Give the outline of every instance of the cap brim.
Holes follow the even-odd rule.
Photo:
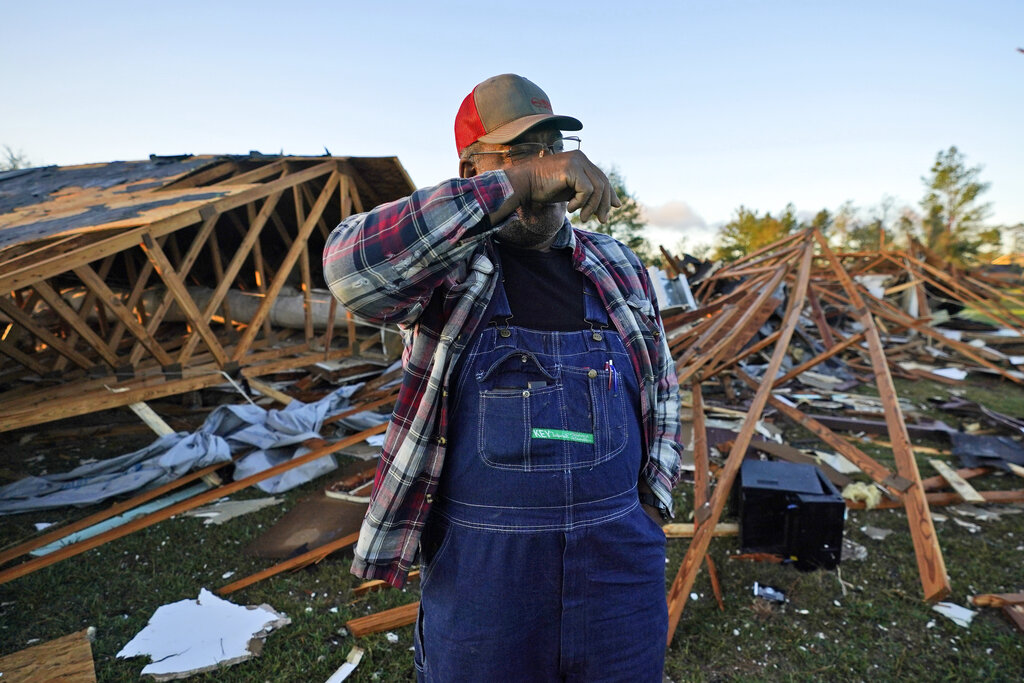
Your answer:
[[[578,131],[582,129],[583,125],[578,119],[572,117],[549,114],[535,114],[520,118],[498,127],[478,139],[478,141],[487,143],[502,144],[510,142],[531,129],[543,123],[554,123],[559,130]]]

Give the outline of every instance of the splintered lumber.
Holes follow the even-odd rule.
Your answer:
[[[368,351],[379,342],[376,332],[363,336],[363,323],[350,322],[347,343],[324,347],[314,332],[314,308],[331,309],[331,317],[350,317],[327,292],[314,297],[310,255],[322,252],[331,227],[351,212],[405,196],[415,188],[396,158],[182,156],[66,168],[67,174],[37,167],[3,179],[3,194],[12,200],[0,217],[10,239],[0,246],[0,313],[9,323],[0,344],[0,432],[190,391],[224,382],[223,375],[253,377]],[[297,315],[286,321],[274,317],[279,305],[295,297]],[[212,283],[201,298],[188,283]],[[397,351],[381,343],[384,359]],[[237,296],[253,304],[236,307]],[[271,346],[277,360],[268,364]]]
[[[990,473],[993,471],[993,467],[979,467],[975,468],[962,468],[955,471],[958,476],[964,480]],[[922,480],[922,486],[925,491],[931,491],[949,486],[948,480],[940,475],[927,478]]]
[[[984,503],[985,499],[962,477],[946,463],[936,459],[928,459],[931,465],[967,503]]]
[[[139,418],[159,436],[162,436],[175,433],[175,430],[168,425],[163,419],[144,402],[135,402],[128,406]]]
[[[248,487],[254,484],[330,454],[364,440],[368,437],[386,430],[389,423],[385,422],[287,461],[242,479],[202,493],[190,499],[177,503],[98,535],[67,546],[47,555],[33,559],[0,572],[0,585],[86,551],[154,524],[186,511]]]
[[[355,543],[358,539],[358,532],[356,532],[335,540],[261,571],[221,587],[216,592],[221,595],[225,595],[249,586],[262,580],[276,575],[290,569],[298,569],[319,562],[330,554]]]
[[[695,529],[701,525],[690,523],[669,523],[663,525],[662,529],[665,533],[667,538],[692,538],[695,533]],[[714,527],[710,534],[714,537],[739,536],[739,525],[736,523],[718,523]]]
[[[371,592],[391,587],[390,584],[383,580],[368,580],[355,588],[352,592],[354,596],[359,596]],[[407,576],[408,580],[418,579],[420,575],[420,570],[411,570]]]
[[[353,619],[346,622],[346,627],[353,636],[358,637],[412,624],[416,621],[419,607],[419,601],[377,613]]]
[[[710,490],[709,463],[709,455],[703,397],[700,381],[694,381],[692,385],[692,414],[694,473],[694,511],[695,525],[707,516],[709,512],[707,502]]]
[[[1012,621],[1019,631],[1024,632],[1024,606],[1018,604],[1010,605],[1009,604],[1002,607],[1003,613]]]
[[[892,472],[821,423],[796,409],[788,400],[772,395],[767,402],[790,419],[809,430],[857,466],[877,483],[889,488],[896,493],[910,485],[910,482]],[[735,374],[753,388],[758,386],[756,381],[738,369]]]
[[[1005,605],[1020,604],[1024,604],[1024,593],[1002,593],[1000,594],[983,594],[972,597],[971,601],[974,605],[982,607],[1000,607]]]
[[[0,674],[4,683],[43,681],[65,681],[77,683],[94,683],[96,679],[90,637],[90,629],[84,629],[78,632],[10,654],[0,658]]]
[[[247,380],[250,388],[284,405],[289,405],[294,399],[286,393],[282,392],[259,380],[253,378]]]
[[[669,621],[667,637],[667,645],[671,643],[685,604],[711,540],[711,531],[718,522],[724,508],[734,480],[755,430],[757,422],[762,414],[772,386],[770,381],[765,381],[759,387],[751,403],[747,417],[720,473],[710,504],[710,514],[706,520],[702,520],[686,553],[667,596]],[[795,287],[791,290],[788,307],[781,326],[782,333],[775,347],[764,376],[768,378],[775,377],[782,362],[804,306],[813,254],[812,244],[805,234],[799,271]]]
[[[1010,490],[1008,491],[979,491],[984,503],[995,504],[1005,504],[1024,503],[1024,490]],[[930,506],[940,506],[953,505],[965,502],[958,492],[933,492],[925,494],[925,499]],[[882,499],[873,509],[887,509],[900,507],[901,502]],[[846,500],[847,509],[867,509],[864,501],[852,501]]]
[[[944,561],[925,497],[906,425],[900,408],[879,333],[873,318],[857,287],[829,247],[822,234],[815,229],[814,236],[854,307],[853,313],[865,332],[877,389],[882,402],[898,473],[913,484],[902,493],[925,599],[933,604],[950,594],[951,589]]]

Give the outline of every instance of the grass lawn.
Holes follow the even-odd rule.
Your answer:
[[[907,522],[902,510],[849,512],[845,536],[867,548],[866,560],[844,562],[838,570],[802,573],[791,567],[730,560],[738,551],[737,539],[715,538],[709,549],[718,567],[725,599],[725,611],[718,610],[706,573],[699,575],[667,657],[666,675],[674,681],[960,680],[1019,681],[1024,671],[1024,639],[997,610],[981,610],[969,628],[959,627],[924,604]],[[136,681],[144,661],[118,659],[113,655],[144,626],[158,605],[197,596],[201,587],[213,589],[260,570],[274,562],[245,557],[240,550],[271,526],[298,500],[320,489],[330,480],[325,478],[284,494],[287,502],[219,525],[204,526],[200,518],[176,517],[0,587],[0,656],[93,625],[97,630],[93,651],[99,681]],[[291,617],[293,623],[270,635],[261,655],[252,661],[192,679],[215,681],[326,681],[356,643],[367,651],[351,681],[413,681],[411,626],[396,630],[397,643],[380,634],[356,640],[343,629],[346,620],[417,600],[418,585],[353,598],[352,590],[361,582],[347,572],[351,554],[339,553],[310,568],[268,579],[228,597],[237,604],[267,604]],[[949,600],[967,606],[971,594],[1024,591],[1024,514],[1006,514],[993,521],[970,520],[981,528],[976,533],[956,523],[950,510],[934,509],[948,518],[935,523],[954,591]],[[121,454],[151,440],[144,434],[118,440],[18,442],[36,428],[16,433],[0,451],[0,466],[21,474],[45,466],[51,471],[67,470],[83,457]],[[973,375],[965,396],[1011,415],[1024,415],[1024,390],[1003,381],[976,381]],[[0,518],[0,546],[34,534],[33,523],[63,521],[95,510],[25,514]],[[930,396],[948,396],[947,386],[918,381],[897,386],[901,395],[920,405]],[[1020,489],[1023,481],[1008,474],[972,480],[979,489]],[[689,541],[670,539],[665,588],[676,574]],[[774,606],[752,596],[754,581],[784,590],[789,602]],[[684,521],[693,502],[689,485],[679,487],[680,521]],[[868,525],[894,531],[885,541],[872,540],[861,529]],[[926,456],[918,456],[923,477],[933,475]],[[876,447],[870,453],[890,465],[889,452]],[[233,498],[262,497],[259,491],[247,489]],[[789,430],[786,438],[797,441],[807,435]],[[1008,506],[988,506],[998,513]]]

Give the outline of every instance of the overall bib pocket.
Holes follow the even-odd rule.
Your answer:
[[[618,454],[625,446],[626,393],[612,369],[579,368],[566,366],[547,369],[530,352],[514,351],[505,355],[478,376],[480,409],[478,440],[480,458],[488,465],[496,468],[523,471],[552,471],[594,466]]]

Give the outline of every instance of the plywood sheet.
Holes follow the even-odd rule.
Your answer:
[[[0,679],[5,683],[48,681],[62,681],[78,683],[96,682],[89,628],[75,633],[10,654],[0,658]]]

